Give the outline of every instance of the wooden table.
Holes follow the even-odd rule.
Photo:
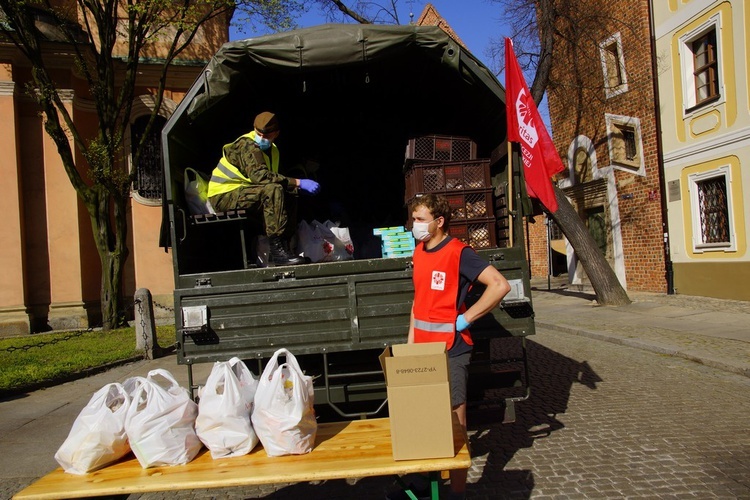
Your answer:
[[[120,461],[103,469],[81,476],[66,473],[60,468],[41,478],[15,495],[13,499],[57,499],[145,493],[146,492],[248,486],[264,484],[299,482],[431,472],[470,468],[471,462],[465,433],[454,417],[454,458],[394,461],[392,455],[389,418],[319,424],[314,450],[310,454],[276,457],[268,457],[260,444],[249,455],[213,460],[205,447],[194,460],[185,465],[144,469],[131,453]],[[433,474],[433,498],[437,498],[436,478]]]

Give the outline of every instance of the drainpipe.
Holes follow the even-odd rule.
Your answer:
[[[655,123],[659,186],[663,233],[663,245],[665,268],[665,275],[668,295],[674,295],[674,279],[673,268],[670,251],[668,215],[666,192],[665,174],[663,156],[662,134],[658,77],[655,30],[653,10],[653,2],[656,0],[648,0],[649,18],[650,42],[654,104]]]

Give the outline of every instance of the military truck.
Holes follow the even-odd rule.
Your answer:
[[[279,348],[286,348],[301,360],[304,370],[315,377],[316,403],[329,403],[341,416],[370,415],[383,411],[385,400],[384,382],[377,358],[385,346],[406,341],[413,292],[410,256],[384,258],[374,229],[407,225],[408,174],[435,161],[465,159],[466,152],[454,149],[469,146],[472,156],[488,164],[489,208],[479,227],[487,237],[473,246],[511,282],[512,290],[499,307],[471,328],[477,344],[469,387],[474,399],[485,402],[494,384],[511,387],[511,393],[500,398],[510,420],[514,402],[528,397],[529,385],[525,338],[535,332],[520,205],[522,180],[517,158],[509,162],[503,86],[479,60],[438,27],[358,25],[326,25],[227,43],[212,58],[162,130],[165,185],[164,210],[174,267],[177,362],[187,366],[192,391],[197,385],[192,376],[192,365],[238,357],[259,366]],[[354,244],[354,259],[279,267],[259,266],[255,244],[260,229],[247,212],[235,211],[210,215],[190,214],[184,197],[186,167],[210,174],[220,157],[223,145],[252,130],[253,117],[269,109],[280,118],[281,172],[294,177],[313,177],[323,186],[317,197],[300,196],[297,218],[308,222],[330,220],[349,228]],[[468,222],[451,229],[470,241],[475,228]]]

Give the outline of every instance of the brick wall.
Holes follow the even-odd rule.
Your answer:
[[[545,216],[535,216],[533,224],[526,218],[524,226],[528,232],[527,253],[527,257],[530,257],[530,268],[532,276],[548,276],[549,272],[548,259],[547,227],[545,224]]]
[[[578,135],[586,135],[594,145],[598,168],[610,167],[610,161],[605,114],[639,118],[645,175],[614,169],[617,192],[627,289],[658,292],[666,292],[662,235],[662,218],[660,194],[649,27],[648,22],[648,2],[644,0],[621,0],[617,1],[577,0],[568,14],[580,21],[575,47],[559,38],[553,59],[552,78],[547,92],[554,141],[566,167],[568,147]],[[608,99],[603,88],[604,80],[598,45],[619,31],[629,90]],[[546,228],[541,217],[541,222],[530,226],[532,276],[547,276]],[[557,27],[570,36],[574,31],[569,24],[561,23]]]
[[[432,4],[428,3],[424,8],[416,23],[417,26],[438,26],[463,47],[466,48],[464,43]]]

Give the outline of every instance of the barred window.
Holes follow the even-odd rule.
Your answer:
[[[625,156],[626,160],[631,161],[635,161],[637,154],[637,150],[635,130],[631,127],[624,127],[621,129],[625,152]]]
[[[145,200],[161,201],[163,180],[161,145],[160,138],[162,129],[166,122],[165,117],[157,116],[145,142],[137,164],[133,166],[135,177],[133,189],[138,196]],[[145,115],[136,119],[131,126],[131,155],[134,156],[151,116]]]
[[[726,180],[724,176],[701,181],[696,183],[697,189],[700,216],[701,236],[702,243],[730,243],[729,231],[729,216],[727,200],[727,191]]]
[[[710,171],[689,175],[692,217],[693,239],[693,249],[698,253],[712,250],[727,251],[737,250],[733,226],[733,221],[731,187],[731,168],[727,165]]]
[[[608,145],[610,160],[611,164],[616,168],[641,175],[645,175],[645,163],[642,152],[642,138],[639,119],[634,117],[605,114],[605,118],[608,132]]]

